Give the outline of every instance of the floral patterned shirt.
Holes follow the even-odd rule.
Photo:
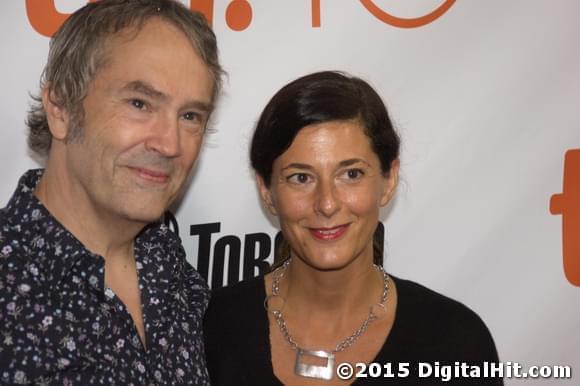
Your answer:
[[[39,169],[29,171],[21,178],[18,188],[6,207],[0,210],[0,384],[117,385],[165,385],[184,384],[209,385],[205,361],[202,334],[202,318],[209,299],[209,294],[205,281],[185,259],[185,254],[179,238],[164,225],[152,224],[142,231],[135,240],[135,255],[141,294],[147,349],[143,347],[136,328],[126,307],[104,282],[104,258],[92,253],[56,220],[33,194],[35,187],[43,172]]]

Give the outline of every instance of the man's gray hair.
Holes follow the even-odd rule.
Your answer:
[[[51,39],[47,63],[40,80],[40,89],[48,88],[50,101],[68,112],[70,116],[69,133],[66,141],[73,141],[80,136],[84,113],[82,102],[97,71],[106,62],[106,53],[103,48],[108,38],[123,29],[131,27],[138,31],[146,21],[152,18],[160,18],[174,25],[188,37],[197,52],[208,67],[214,78],[213,104],[220,90],[223,71],[219,63],[216,39],[215,35],[202,14],[190,10],[174,0],[102,0],[86,5],[71,15],[63,24]],[[46,158],[50,150],[52,138],[40,95],[33,98],[26,122],[29,129],[28,144],[33,155],[42,160]]]

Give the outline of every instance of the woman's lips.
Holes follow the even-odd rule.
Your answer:
[[[341,225],[336,227],[328,228],[309,228],[311,235],[316,239],[326,241],[331,241],[336,240],[343,236],[346,232],[350,224]]]

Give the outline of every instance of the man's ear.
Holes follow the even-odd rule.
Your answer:
[[[42,103],[45,110],[50,131],[54,139],[65,141],[69,126],[69,114],[64,108],[56,103],[54,94],[47,85],[42,91]]]
[[[392,161],[390,169],[387,175],[384,176],[383,186],[383,190],[380,201],[380,206],[384,206],[388,204],[393,196],[396,190],[398,183],[398,179],[400,163],[399,158]]]
[[[260,175],[256,173],[256,180],[261,198],[265,206],[272,215],[277,216],[277,211],[273,203],[272,194],[269,188],[265,183],[264,179]]]

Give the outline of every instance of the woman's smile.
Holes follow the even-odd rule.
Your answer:
[[[335,227],[327,228],[308,228],[313,237],[318,240],[325,241],[335,241],[341,239],[344,234],[348,231],[349,224],[340,225]]]

